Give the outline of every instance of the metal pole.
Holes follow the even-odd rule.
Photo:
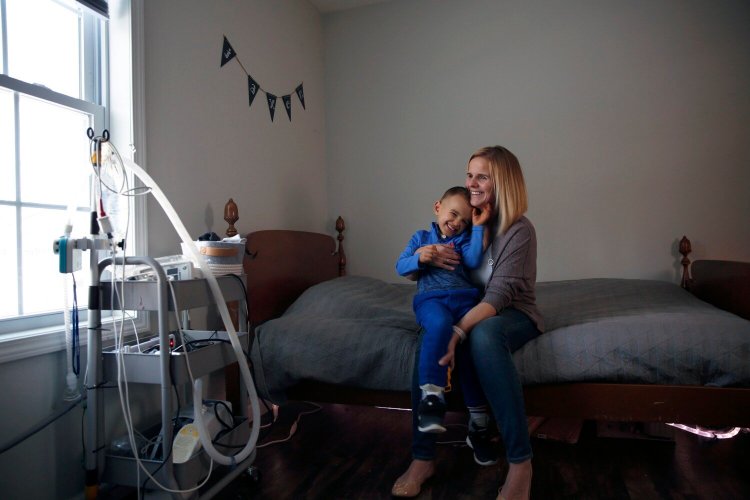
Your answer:
[[[87,416],[84,436],[86,445],[85,452],[85,498],[94,500],[98,495],[98,487],[104,463],[103,442],[103,403],[100,386],[103,382],[102,344],[101,335],[101,313],[100,308],[101,300],[100,275],[96,243],[98,230],[93,227],[97,212],[92,212],[92,230],[90,256],[91,283],[88,296],[87,367],[86,387],[87,393]]]

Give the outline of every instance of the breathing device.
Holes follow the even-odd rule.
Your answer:
[[[194,414],[194,422],[199,431],[199,435],[202,446],[211,458],[219,464],[233,466],[247,458],[254,449],[260,432],[260,406],[253,379],[243,350],[220,287],[212,270],[198,249],[195,243],[167,198],[154,181],[141,167],[134,162],[126,158],[122,158],[123,163],[144,185],[148,187],[172,223],[181,239],[192,261],[197,263],[215,299],[215,303],[222,319],[242,375],[251,405],[252,425],[250,436],[244,448],[238,453],[234,455],[224,455],[218,452],[214,446],[204,420],[202,411],[196,410]],[[195,380],[193,388],[193,402],[199,402],[203,400],[203,383],[200,378]]]

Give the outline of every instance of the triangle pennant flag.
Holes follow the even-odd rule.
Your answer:
[[[236,56],[236,52],[234,50],[226,37],[224,37],[221,61],[221,68],[228,62]]]
[[[271,120],[273,121],[275,112],[276,101],[277,97],[274,95],[266,92],[266,93]]]
[[[291,121],[291,95],[284,95],[286,96],[282,96],[283,103],[290,121]]]
[[[251,106],[255,97],[260,89],[260,88],[256,81],[248,74],[248,88],[249,102],[249,106]]]
[[[256,97],[260,91],[263,91],[266,95],[271,121],[273,122],[276,110],[277,96],[268,92],[261,87],[247,71],[241,63],[237,54],[229,42],[226,36],[224,36],[222,52],[221,67],[225,66],[231,60],[236,58],[239,65],[243,71],[247,75],[248,89],[248,107],[251,107]],[[292,93],[281,96],[282,102],[290,122],[292,118]],[[303,84],[301,83],[296,87],[295,92],[299,99],[303,109],[306,109],[304,95]]]
[[[306,109],[305,105],[304,96],[303,85],[301,84],[295,89],[296,93],[298,96],[303,107],[303,109]]]

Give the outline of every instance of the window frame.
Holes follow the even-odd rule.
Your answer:
[[[121,16],[102,25],[94,15],[83,16],[84,40],[81,93],[85,99],[75,98],[50,89],[14,78],[7,74],[8,64],[5,0],[0,0],[2,27],[2,72],[0,76],[0,86],[14,93],[14,110],[17,118],[19,93],[89,114],[99,130],[108,129],[112,120],[128,123],[126,134],[121,134],[119,142],[121,150],[123,142],[129,149],[126,154],[142,163],[145,150],[143,62],[143,0],[110,0],[110,5],[115,4]],[[53,352],[65,349],[64,325],[61,312],[0,319],[0,363]],[[137,196],[132,205],[134,226],[135,254],[144,254],[146,247],[146,200]],[[112,58],[115,51],[121,63],[117,69],[118,78],[125,74],[129,77],[125,89],[119,81],[119,95],[113,99],[110,90]],[[148,331],[149,321],[148,314],[136,314],[134,321],[126,320],[123,331],[132,336],[134,328],[139,332]],[[82,332],[86,332],[87,310],[86,288],[82,291],[79,286],[79,298],[83,303],[78,314]],[[112,51],[110,36],[113,21],[116,25],[119,42],[127,44],[127,50]],[[114,338],[110,328],[102,333],[102,340],[106,342]],[[16,198],[15,203],[2,203],[13,207],[26,206]],[[81,334],[80,346],[87,345],[86,335]],[[102,324],[111,323],[112,319],[103,317]],[[136,152],[134,144],[141,144],[141,151]],[[83,254],[84,266],[90,256]],[[113,110],[112,101],[119,107]],[[16,135],[18,132],[18,123],[16,119]],[[16,157],[16,169],[20,168]]]

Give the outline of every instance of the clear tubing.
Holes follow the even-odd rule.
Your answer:
[[[70,317],[71,313],[69,293],[69,287],[70,283],[69,274],[63,274],[64,302],[64,311],[63,309],[65,334],[66,356],[67,369],[66,376],[66,389],[63,396],[64,400],[69,401],[75,400],[79,398],[77,387],[77,377],[73,370],[72,355],[73,357],[72,338],[72,330]]]
[[[160,204],[190,253],[193,260],[199,263],[199,267],[213,294],[219,311],[237,359],[246,388],[250,396],[252,415],[252,427],[249,439],[245,446],[238,454],[226,456],[218,452],[211,441],[201,415],[202,401],[202,383],[200,379],[195,381],[193,391],[194,421],[199,430],[200,440],[206,451],[213,460],[222,465],[234,465],[242,461],[250,455],[257,441],[260,429],[260,408],[251,373],[219,285],[212,271],[205,261],[176,212],[164,194],[149,175],[133,161],[123,157],[123,164],[128,168],[147,186],[151,188],[151,192]]]
[[[73,355],[72,344],[72,330],[70,317],[71,313],[69,292],[70,284],[69,274],[63,274],[64,301],[64,308],[63,312],[64,316],[65,340],[66,350],[66,364],[67,368],[66,375],[66,387],[63,398],[67,401],[77,400],[79,396],[77,389],[77,377],[74,373],[72,359]],[[73,218],[75,211],[75,202],[72,198],[67,207],[66,214],[66,222],[64,232],[65,238],[70,238],[73,226]]]

